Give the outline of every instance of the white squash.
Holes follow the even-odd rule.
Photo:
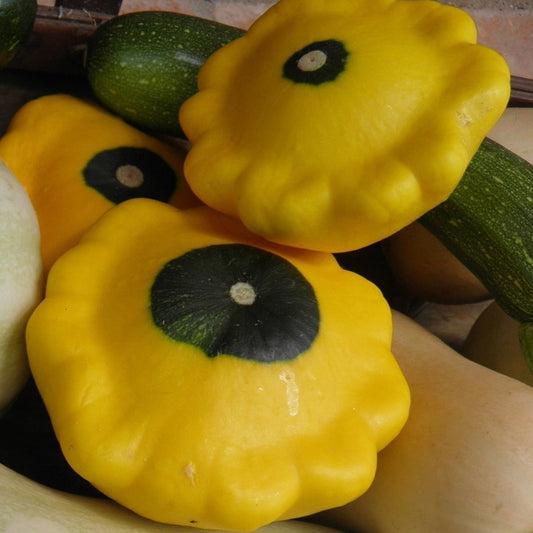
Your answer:
[[[36,214],[26,192],[4,163],[0,161],[0,414],[19,392],[29,376],[29,369],[26,354],[24,335],[27,318],[42,296],[40,242],[40,233]]]
[[[96,499],[69,494],[54,490],[34,482],[0,464],[0,531],[7,533],[157,533],[198,533],[202,531],[196,528],[165,525],[145,519],[109,500]],[[340,533],[335,530],[317,525],[294,520],[275,523],[260,529],[257,533]]]
[[[325,512],[318,517],[322,522],[349,532],[370,533],[533,533],[533,388],[466,359],[413,321],[395,312],[393,350],[411,388],[412,408],[408,422],[398,437],[379,454],[376,478],[368,491],[357,500],[343,507]]]

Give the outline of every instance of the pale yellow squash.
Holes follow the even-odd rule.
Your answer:
[[[385,257],[394,277],[400,286],[409,294],[426,301],[442,304],[460,304],[477,302],[490,298],[489,294],[482,282],[459,261],[433,234],[418,222],[414,222],[382,242]]]
[[[533,386],[533,372],[527,365],[519,340],[519,330],[520,326],[518,322],[501,309],[497,302],[492,302],[479,316],[472,327],[466,339],[461,353],[471,360],[506,375]]]
[[[409,420],[397,439],[381,453],[376,477],[370,489],[359,499],[346,506],[324,513],[320,518],[330,525],[354,533],[531,533],[533,529],[533,388],[466,359],[427,331],[404,316],[396,313],[393,349],[411,387],[412,395],[412,408]]]

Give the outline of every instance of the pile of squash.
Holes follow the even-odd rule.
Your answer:
[[[18,109],[0,143],[0,209],[3,301],[0,319],[0,427],[14,426],[29,390],[72,480],[84,489],[65,492],[0,464],[0,530],[151,532],[233,531],[335,533],[528,533],[533,531],[533,375],[528,364],[528,303],[519,303],[483,269],[473,270],[435,236],[433,212],[484,166],[475,159],[508,152],[485,138],[504,113],[509,95],[509,69],[498,53],[476,44],[475,25],[464,11],[428,0],[307,1],[280,0],[245,31],[171,13],[147,12],[113,19],[96,32],[88,51],[87,75],[96,96],[91,101],[61,93],[36,98]],[[459,352],[417,322],[406,304],[487,304]],[[159,103],[153,85],[171,62],[180,81]],[[533,172],[530,164],[513,154],[508,165],[521,179]],[[357,259],[370,248],[379,252],[364,269]],[[385,267],[399,302],[376,272]],[[121,102],[116,82],[131,80]],[[154,51],[146,71],[134,70]],[[510,252],[510,265],[526,245]]]

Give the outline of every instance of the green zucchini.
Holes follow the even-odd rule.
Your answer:
[[[29,36],[34,25],[37,9],[37,0],[0,0],[0,68],[4,67],[10,63]]]
[[[197,91],[197,74],[200,67],[214,51],[243,34],[245,30],[212,21],[178,13],[158,11],[145,11],[120,15],[109,20],[96,29],[87,45],[85,67],[88,79],[95,97],[106,107],[134,125],[154,132],[182,136],[178,120],[178,112],[182,102]]]
[[[487,137],[474,156],[461,180],[448,199],[421,217],[419,221],[440,240],[479,278],[505,311],[511,316],[521,322],[533,321],[533,165]]]
[[[487,137],[474,156],[461,180],[448,199],[421,217],[419,221],[441,241],[458,259],[478,277],[505,312],[521,323],[520,340],[527,360],[533,371],[533,165]]]

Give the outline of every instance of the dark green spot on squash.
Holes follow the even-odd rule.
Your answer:
[[[110,201],[116,204],[132,198],[143,197],[168,202],[176,188],[178,179],[172,167],[157,154],[145,148],[129,147],[120,147],[100,152],[93,157],[82,171],[86,184],[96,190]]]
[[[333,81],[344,71],[346,61],[349,55],[342,42],[332,39],[314,42],[302,48],[291,56],[285,63],[283,67],[283,76],[288,79],[296,83],[301,83],[313,85],[319,85],[323,83]]]
[[[310,348],[319,331],[320,319],[318,303],[312,286],[294,265],[280,256],[252,246],[240,244],[223,244],[194,249],[166,263],[156,276],[150,293],[151,311],[154,322],[169,338],[199,347],[209,358],[224,354],[265,363],[292,360]]]

